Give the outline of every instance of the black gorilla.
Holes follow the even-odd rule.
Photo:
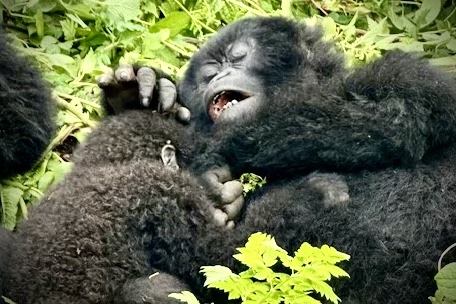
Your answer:
[[[330,44],[323,42],[319,30],[279,18],[244,19],[224,29],[193,57],[186,75],[179,87],[179,100],[194,115],[189,128],[147,109],[133,110],[135,104],[146,105],[158,102],[158,107],[172,112],[174,93],[168,82],[153,74],[138,71],[136,76],[122,70],[113,78],[102,81],[112,112],[120,114],[106,119],[76,154],[74,170],[31,212],[30,219],[19,227],[8,258],[9,271],[6,295],[21,303],[166,303],[166,293],[185,288],[185,283],[207,300],[227,302],[222,295],[203,290],[199,266],[221,264],[239,270],[240,266],[231,258],[235,248],[244,244],[249,234],[260,230],[274,235],[278,243],[291,252],[306,240],[314,245],[329,244],[351,255],[351,260],[344,266],[352,278],[337,281],[337,292],[345,303],[425,303],[435,289],[436,262],[443,250],[456,241],[456,147],[453,140],[456,129],[456,87],[454,81],[430,67],[427,63],[400,52],[394,52],[363,68],[348,72]],[[227,191],[222,183],[242,172],[252,172],[267,176],[269,183],[249,199],[241,218],[232,230],[221,226],[213,205],[214,199],[222,203],[229,223],[235,213],[228,210],[238,198],[235,190]],[[344,179],[350,191],[350,201],[346,204],[346,191]],[[179,169],[168,140],[174,145]],[[195,177],[195,173],[203,175],[203,184]],[[310,173],[315,170],[339,174]],[[166,273],[148,277],[158,270]]]
[[[53,108],[51,104],[51,95],[49,89],[41,79],[38,71],[23,58],[19,57],[16,53],[7,43],[2,29],[0,29],[0,179],[6,178],[19,173],[23,173],[31,168],[43,153],[52,138],[55,127],[53,117]],[[10,237],[3,233],[0,238],[0,257],[9,252],[8,241]],[[0,274],[7,265],[5,260],[0,258]],[[0,275],[0,295],[3,277]]]
[[[4,33],[0,30],[0,154],[0,179],[29,170],[42,154],[52,138],[54,131],[54,122],[52,116],[51,96],[49,90],[40,77],[38,71],[23,58],[19,57],[14,50],[7,45]]]

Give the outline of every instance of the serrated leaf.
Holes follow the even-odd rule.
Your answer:
[[[58,43],[58,40],[55,38],[51,36],[47,36],[47,35],[42,38],[40,45],[43,48],[47,48]]]
[[[96,69],[97,63],[97,57],[94,53],[93,49],[91,47],[89,51],[86,55],[82,60],[79,69],[79,74],[82,75],[90,74]]]
[[[172,293],[167,296],[181,301],[182,302],[190,304],[200,304],[200,303],[196,297],[191,292],[187,291],[183,291],[180,293]]]
[[[339,277],[349,277],[349,274],[345,271],[339,267],[334,265],[329,265],[329,264],[324,266],[327,271],[331,274],[331,276],[338,278]]]
[[[333,303],[337,304],[340,300],[340,298],[336,295],[331,287],[331,286],[324,282],[320,281],[314,281],[311,283],[316,292],[325,297],[325,298]]]
[[[450,263],[443,267],[438,273],[435,277],[437,283],[438,289],[446,299],[456,301],[456,263]]]
[[[170,37],[173,37],[181,32],[185,28],[189,26],[191,20],[189,16],[184,12],[172,12],[152,26],[149,30],[152,34],[158,32],[163,29],[170,29]]]
[[[107,13],[114,17],[114,19],[121,19],[125,21],[129,21],[137,17],[141,14],[140,5],[140,0],[105,0],[103,3],[107,10]]]
[[[200,272],[204,274],[206,276],[206,280],[204,284],[204,286],[208,286],[216,282],[224,281],[229,279],[239,277],[238,275],[233,273],[229,268],[223,266],[217,265],[215,266],[205,266],[201,267],[201,271]]]
[[[345,261],[350,259],[350,255],[337,251],[335,248],[327,245],[322,245],[321,249],[320,249],[324,257],[325,262],[330,262],[328,263],[334,264],[338,263],[342,261]]]
[[[67,13],[66,15],[69,19],[78,24],[83,28],[87,28],[88,27],[84,21],[78,16],[70,13]]]
[[[75,39],[76,31],[76,23],[70,20],[66,20],[68,19],[64,20],[61,20],[60,22],[64,36],[65,40],[71,40]]]

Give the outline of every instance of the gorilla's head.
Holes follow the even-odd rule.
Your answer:
[[[329,77],[333,76],[334,72],[341,69],[339,61],[327,59],[334,56],[327,56],[330,49],[327,43],[322,42],[320,30],[281,18],[254,18],[241,20],[224,28],[201,49],[198,53],[193,56],[185,76],[180,86],[180,94],[181,102],[190,109],[196,122],[203,125],[224,124],[249,121],[255,117],[264,109],[271,108],[270,102],[279,103],[271,106],[280,110],[280,102],[285,99],[296,98],[296,87],[302,92],[302,83],[316,84],[320,82],[320,76]]]

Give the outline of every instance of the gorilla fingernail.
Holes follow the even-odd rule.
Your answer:
[[[150,102],[149,98],[145,97],[141,99],[141,105],[144,107],[149,107],[150,103]]]

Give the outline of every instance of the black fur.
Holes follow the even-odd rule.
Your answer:
[[[15,174],[26,172],[36,163],[50,142],[55,128],[53,116],[54,110],[51,104],[51,95],[47,86],[41,78],[36,68],[21,57],[8,45],[4,32],[0,28],[0,179],[10,177]],[[9,263],[5,256],[10,254],[11,235],[0,229],[0,274],[4,272]],[[0,275],[0,296],[2,292],[4,276]]]
[[[51,97],[49,89],[41,78],[36,68],[29,63],[23,58],[19,57],[15,51],[7,45],[4,33],[0,30],[0,146],[0,179],[19,173],[23,173],[31,168],[40,157],[52,138],[54,131],[53,109],[51,105]]]
[[[175,275],[205,298],[220,303],[227,302],[222,295],[203,290],[199,266],[221,264],[239,271],[240,267],[231,257],[237,247],[244,244],[249,234],[259,231],[273,234],[280,245],[293,252],[305,240],[314,245],[329,244],[351,255],[351,260],[344,265],[352,278],[333,282],[344,303],[426,303],[436,289],[433,278],[437,271],[436,263],[442,251],[456,241],[456,146],[453,140],[456,129],[456,83],[423,61],[401,52],[393,52],[372,64],[349,73],[343,68],[342,59],[333,53],[331,45],[322,41],[318,30],[278,18],[245,19],[225,29],[194,57],[180,88],[180,100],[191,109],[195,119],[190,130],[147,110],[126,112],[106,119],[77,153],[74,171],[30,212],[30,219],[19,227],[11,257],[7,295],[21,303],[108,303],[126,301],[120,293],[136,289],[151,303],[164,303],[162,285],[147,285],[147,276],[158,270]],[[251,74],[260,78],[268,97],[256,118],[247,123],[212,126],[203,112],[197,79],[202,59],[216,57],[227,44],[244,37],[254,38],[259,45],[258,64]],[[202,172],[228,163],[236,173],[252,172],[267,176],[269,183],[250,199],[244,216],[233,230],[225,230],[213,224],[206,192],[190,172]],[[351,199],[347,206],[323,206],[321,193],[315,190],[307,174],[315,170],[335,171],[346,179]],[[176,172],[166,169],[159,160],[160,150],[168,139],[178,147],[182,170]],[[168,290],[181,289],[182,281],[167,280]]]

